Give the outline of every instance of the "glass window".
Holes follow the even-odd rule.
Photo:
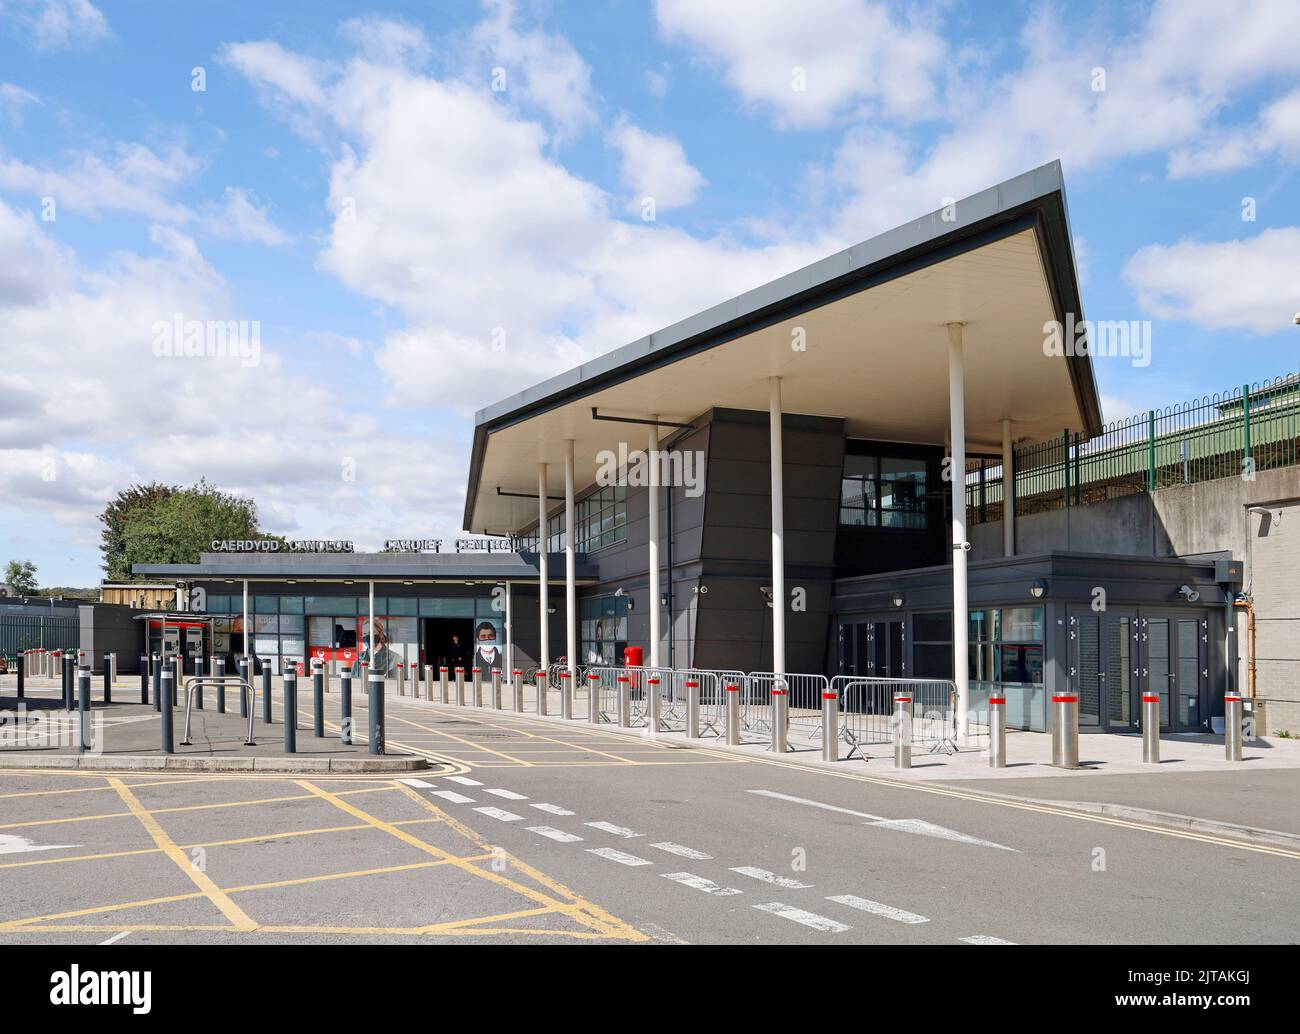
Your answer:
[[[420,614],[424,616],[447,617],[471,617],[475,615],[474,598],[442,598],[440,599],[423,599],[420,603]]]
[[[1043,642],[1043,609],[1040,605],[1015,608],[1003,608],[1001,612],[1001,625],[999,639],[1008,642]]]
[[[942,612],[932,612],[930,613],[918,613],[913,616],[913,638],[917,641],[944,642],[951,642],[952,634],[952,619],[950,613]]]
[[[292,633],[300,635],[304,632],[304,618],[301,616],[285,615],[281,615],[279,619],[279,625],[281,633]]]
[[[338,598],[329,596],[306,596],[305,601],[305,610],[307,614],[333,614],[337,608]]]
[[[1043,681],[1043,647],[1036,645],[1004,645],[998,647],[1000,661],[999,680],[1004,683],[1041,685]]]
[[[417,615],[418,601],[415,597],[394,597],[388,597],[388,610],[385,612],[391,615],[412,616]]]
[[[278,631],[278,616],[271,614],[256,614],[253,619],[253,626],[255,635],[258,633],[274,633]]]
[[[304,610],[303,599],[301,596],[280,596],[280,612],[283,614],[303,614]]]
[[[849,455],[845,456],[841,486],[840,525],[852,527],[886,527],[922,530],[929,526],[926,502],[927,474],[925,461],[921,459]]]
[[[252,598],[252,609],[254,613],[263,614],[273,614],[278,612],[278,597],[273,595],[257,595]]]
[[[230,596],[224,595],[209,595],[207,599],[207,612],[213,614],[223,614],[229,612],[229,608]]]

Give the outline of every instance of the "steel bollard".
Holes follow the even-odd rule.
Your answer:
[[[262,682],[262,699],[263,720],[264,724],[272,724],[272,671],[269,663],[263,663],[261,674]]]
[[[411,694],[413,698],[418,699],[421,695],[421,684],[420,671],[419,666],[413,662],[409,665],[411,672]]]
[[[111,652],[107,655],[110,660],[110,677],[111,681],[116,682],[118,675],[118,671],[117,656],[116,652]]]
[[[434,678],[433,673],[434,669],[432,665],[426,665],[425,669],[426,701],[431,703],[434,702]]]
[[[350,667],[340,672],[341,718],[341,728],[340,741],[344,746],[353,744],[352,731],[352,679]]]
[[[657,677],[646,678],[646,693],[647,727],[651,735],[655,735],[660,731],[661,721],[661,708],[662,702],[659,689],[660,681]]]
[[[631,703],[630,680],[629,676],[620,674],[617,678],[618,700],[618,723],[620,727],[628,729],[631,725]]]
[[[396,681],[397,695],[400,697],[405,695],[405,666],[399,662],[396,666]]]
[[[1243,737],[1243,701],[1240,695],[1230,694],[1224,696],[1225,708],[1225,757],[1227,761],[1242,761]]]
[[[482,684],[482,669],[476,666],[471,669],[471,674],[473,697],[473,703],[475,707],[483,707]]]
[[[369,753],[373,755],[381,755],[385,753],[384,732],[384,686],[382,676],[372,671],[369,678]]]
[[[141,653],[140,658],[140,701],[142,705],[149,705],[149,660],[147,655]]]
[[[248,706],[247,691],[243,683],[248,682],[251,686],[250,675],[250,669],[247,657],[240,657],[237,662],[237,671],[241,680],[239,691],[240,706],[239,711],[242,718],[248,718]]]
[[[522,671],[518,669],[514,669],[512,673],[511,681],[513,705],[513,710],[517,713],[522,713],[524,709]]]
[[[194,691],[195,707],[201,711],[204,707],[204,687],[202,681],[195,686]],[[196,655],[194,661],[194,675],[201,677],[203,674],[203,659],[201,655]]]
[[[1053,726],[1052,730],[1053,766],[1068,769],[1077,769],[1079,764],[1078,741],[1078,702],[1079,698],[1077,694],[1053,695]]]
[[[535,675],[537,686],[537,692],[536,711],[539,716],[547,716],[547,706],[548,680],[546,670],[539,670]]]
[[[297,677],[296,672],[292,666],[285,669],[282,679],[282,688],[284,703],[284,751],[289,754],[296,753],[296,733],[297,729],[296,712],[296,703]]]
[[[107,653],[103,653],[103,695],[105,704],[111,704],[112,685],[113,673],[112,668],[111,655]]]
[[[449,670],[446,666],[440,666],[439,671],[440,695],[440,702],[443,704],[449,704],[449,682],[448,678]]]
[[[226,709],[226,695],[224,683],[218,683],[216,692],[217,694],[217,711],[224,714]],[[224,657],[216,657],[214,660],[214,666],[213,671],[215,676],[222,678],[226,675],[226,661]]]
[[[173,709],[173,698],[172,693],[174,674],[170,666],[162,665],[158,684],[159,690],[158,699],[161,716],[161,754],[174,754]]]
[[[78,675],[78,694],[79,732],[78,753],[85,753],[90,746],[90,712],[91,670],[88,666],[79,670]]]
[[[464,683],[465,669],[459,666],[454,669],[455,683],[455,702],[457,706],[464,706],[465,702],[465,687]]]
[[[156,712],[161,712],[161,673],[162,667],[161,660],[157,654],[152,654],[150,661],[153,694],[154,698],[154,708]]]
[[[561,681],[560,689],[561,697],[561,718],[567,720],[573,718],[573,699],[571,673],[567,670],[562,670],[559,674]]]
[[[685,736],[692,740],[700,737],[700,681],[691,679],[684,682],[687,696],[687,706]]]
[[[838,693],[825,691],[822,695],[823,739],[822,750],[822,760],[831,762],[838,761],[838,744],[839,740],[838,721],[839,710],[838,703]]]
[[[73,654],[69,651],[64,654],[61,661],[61,671],[65,711],[70,711],[74,709],[74,682],[75,672]]]
[[[331,672],[329,664],[323,664],[321,668],[322,677],[323,693],[328,696],[331,692]]]
[[[589,702],[589,723],[598,725],[601,720],[600,702],[599,698],[600,688],[600,676],[593,673],[587,674]]]
[[[315,737],[324,738],[324,665],[315,665],[312,676],[313,706],[313,732]]]
[[[788,752],[788,688],[784,682],[779,681],[773,684],[771,692],[772,709],[773,713],[771,741],[770,748],[773,752],[781,754]]]
[[[990,741],[989,764],[991,768],[1006,768],[1006,696],[992,696],[988,697],[989,711],[989,727]]]
[[[495,667],[491,669],[491,687],[494,709],[499,711],[502,707],[501,680],[501,673],[500,669]]]
[[[893,718],[894,768],[911,769],[912,737],[912,696],[904,694],[894,696],[895,708]]]
[[[25,674],[26,652],[20,652],[16,659],[16,687],[17,699],[22,701],[25,697]]]
[[[1142,759],[1144,764],[1160,764],[1160,720],[1159,709],[1160,697],[1156,694],[1142,693],[1141,700]]]
[[[184,674],[184,668],[183,657],[179,655],[174,655],[172,660],[173,670],[173,696],[172,700],[173,706],[179,705],[179,690]]]
[[[740,688],[738,684],[730,683],[725,686],[727,715],[726,724],[726,741],[728,745],[739,745],[741,741],[740,734]]]

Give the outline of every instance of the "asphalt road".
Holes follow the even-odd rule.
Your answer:
[[[410,780],[0,773],[0,872],[9,891],[0,907],[0,942],[438,940],[765,943],[1269,943],[1294,941],[1300,905],[1294,893],[1300,853],[985,797],[969,788],[890,783],[855,767],[828,773],[783,762],[666,745],[576,723],[565,727],[495,713],[461,711],[388,699],[389,740],[445,760],[445,770]]]

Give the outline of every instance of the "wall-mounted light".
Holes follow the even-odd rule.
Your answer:
[[[548,607],[547,610],[548,615],[552,615],[556,613],[556,607]]]
[[[405,586],[411,586],[413,585],[413,581],[406,580],[401,583]]]
[[[702,595],[709,591],[707,585],[699,584],[693,586],[692,592]]]
[[[1030,586],[1029,591],[1031,596],[1036,599],[1041,599],[1046,593],[1048,586],[1047,582],[1042,579],[1036,579]]]
[[[905,595],[900,591],[895,591],[891,599],[892,605],[897,609],[903,608],[906,602]]]
[[[660,599],[660,605],[663,607],[667,607],[669,602],[669,598],[667,594],[661,594]]]

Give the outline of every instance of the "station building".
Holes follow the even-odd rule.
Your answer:
[[[204,554],[196,565],[142,565],[135,574],[200,589],[216,636],[243,635],[245,582],[253,647],[260,656],[286,659],[366,647],[372,592],[385,650],[394,661],[432,663],[472,656],[465,637],[504,649],[507,666],[620,663],[628,646],[642,651],[645,664],[680,668],[952,679],[966,710],[1005,693],[1012,727],[1046,730],[1052,693],[1078,691],[1083,731],[1136,729],[1140,693],[1159,692],[1167,731],[1211,729],[1237,676],[1234,607],[1243,569],[1227,547],[1175,555],[1139,555],[1067,534],[1036,535],[1027,549],[1016,516],[1018,442],[1089,440],[1104,429],[1089,351],[1046,348],[1045,331],[1084,322],[1060,165],[1053,162],[836,254],[527,389],[476,414],[462,527],[509,543],[506,552],[310,555]],[[981,523],[972,530],[972,485],[999,486],[1005,470],[1009,489],[979,497]]]

